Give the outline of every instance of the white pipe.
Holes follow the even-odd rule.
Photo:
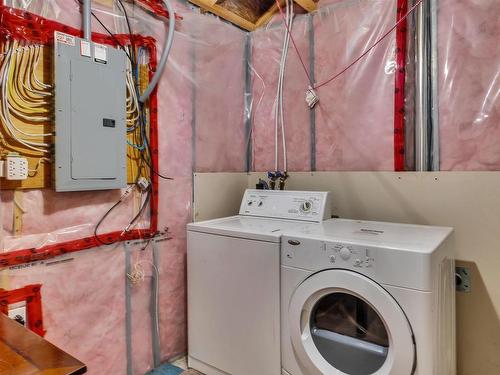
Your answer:
[[[286,143],[284,124],[283,101],[283,92],[285,69],[286,62],[290,38],[287,28],[291,27],[293,20],[293,11],[292,6],[288,0],[286,0],[286,6],[285,21],[286,27],[285,27],[279,73],[277,88],[275,119],[275,171],[277,171],[279,167],[278,138],[279,128],[281,125],[282,136],[283,158],[283,166],[285,172],[287,170]]]
[[[281,85],[280,110],[280,115],[282,136],[283,160],[283,168],[286,173],[287,171],[287,159],[286,136],[285,130],[284,111],[283,105],[284,95],[284,84],[287,58],[289,47],[291,35],[290,34],[292,30],[294,14],[293,9],[293,3],[292,1],[290,8],[288,26],[289,33],[287,32],[286,44],[284,52],[283,64],[282,71]]]
[[[280,106],[281,88],[282,72],[284,55],[283,52],[286,46],[287,32],[285,27],[283,39],[282,51],[280,59],[278,81],[277,86],[277,90],[275,104],[275,128],[274,141],[275,151],[274,149],[275,156],[274,171],[277,171],[279,167],[279,163],[278,142],[279,122],[280,116]],[[286,0],[286,9],[285,22],[288,23],[288,17],[289,11],[288,4],[288,0]]]

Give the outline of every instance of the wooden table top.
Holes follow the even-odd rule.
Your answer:
[[[77,375],[86,373],[86,366],[79,361],[36,334],[9,318],[0,312],[0,375],[33,375],[37,374],[46,375]]]

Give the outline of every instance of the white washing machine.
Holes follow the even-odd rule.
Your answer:
[[[189,224],[187,237],[188,243],[187,264],[188,286],[188,366],[208,375],[230,374],[235,375],[279,375],[281,371],[280,350],[280,244],[282,233],[286,230],[296,230],[306,226],[313,226],[330,217],[331,207],[328,192],[315,192],[246,190],[237,216]]]
[[[456,374],[455,359],[455,274],[452,250],[452,229],[448,228],[333,219],[325,222],[319,227],[304,227],[283,236],[281,261],[282,321],[282,358],[283,374],[296,375],[371,375],[452,375]]]

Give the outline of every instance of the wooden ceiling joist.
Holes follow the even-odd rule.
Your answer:
[[[248,31],[253,31],[267,24],[278,10],[275,0],[188,0],[192,3],[207,11],[216,15]],[[316,10],[317,6],[315,0],[294,0],[299,6],[308,12]],[[280,0],[280,5],[285,6],[285,0]]]

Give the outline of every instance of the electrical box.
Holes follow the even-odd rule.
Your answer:
[[[9,306],[8,314],[9,318],[14,320],[23,325],[24,326],[28,326],[26,304],[25,302],[20,302]]]
[[[55,191],[71,191],[117,189],[126,187],[127,180],[126,159],[126,56],[124,51],[78,38],[59,32],[55,32],[54,39],[55,119]]]
[[[4,170],[0,171],[2,177],[4,177],[8,180],[14,180],[14,181],[27,179],[29,174],[28,162],[26,158],[21,156],[17,152],[12,152],[7,155],[5,160],[1,162]]]

